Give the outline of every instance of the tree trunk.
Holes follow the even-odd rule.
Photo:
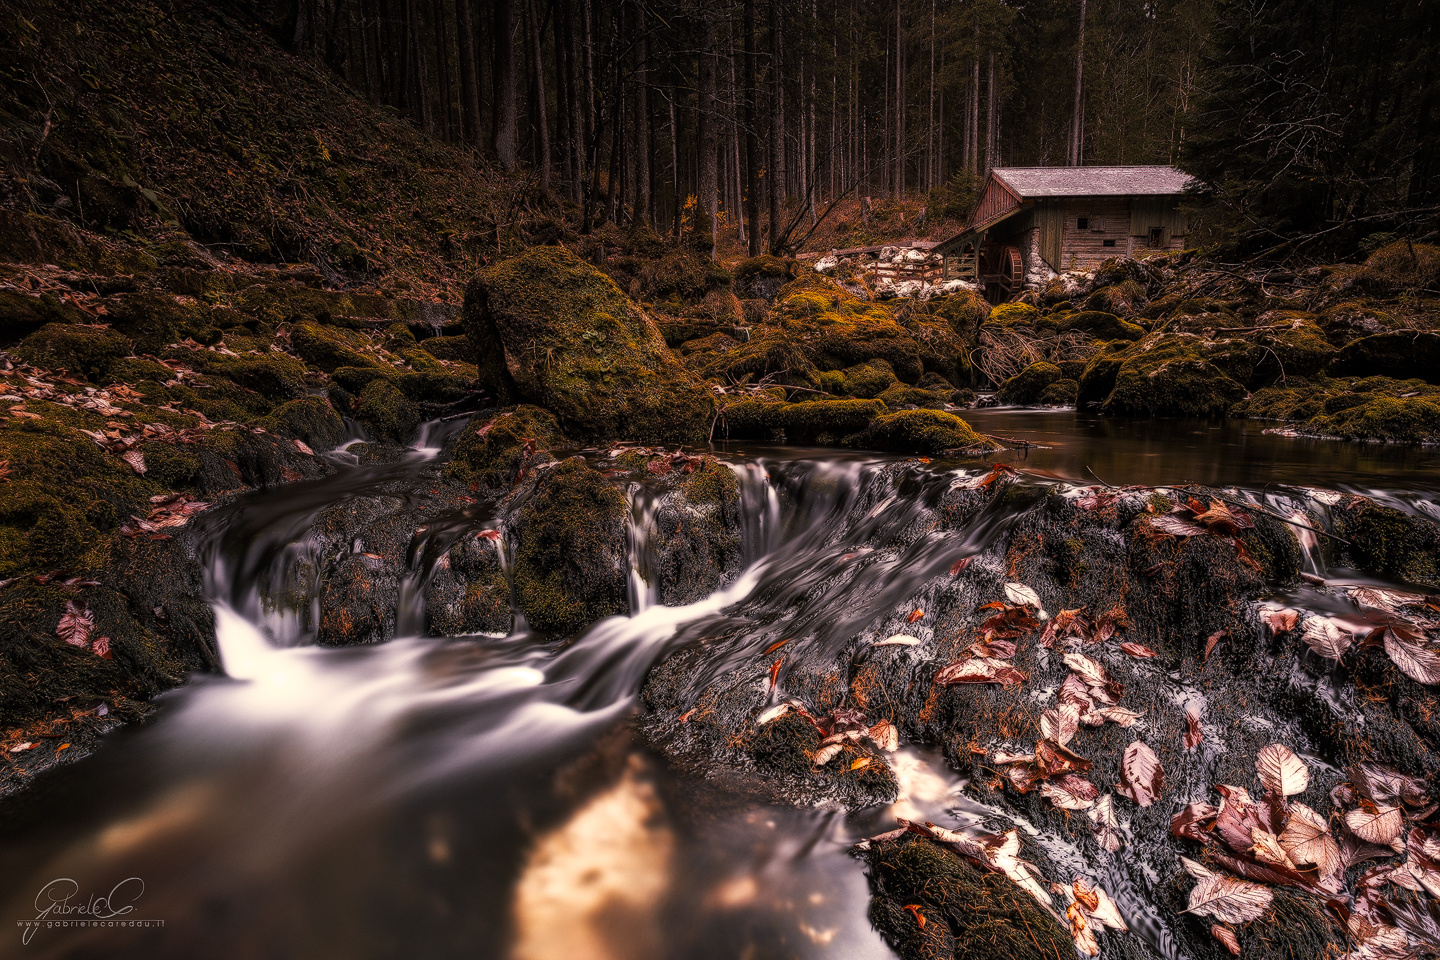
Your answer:
[[[1086,12],[1087,0],[1080,0],[1080,11],[1077,42],[1074,99],[1069,155],[1069,165],[1081,165],[1083,153],[1083,74]]]
[[[535,135],[534,160],[539,172],[542,191],[549,191],[552,161],[544,77],[545,73],[539,23],[536,13],[534,0],[525,0],[525,21],[531,65],[531,120]]]
[[[648,101],[649,93],[647,71],[648,46],[645,37],[644,8],[637,2],[632,6],[634,46],[636,60],[633,89],[634,101],[632,128],[633,140],[631,150],[633,162],[633,213],[635,225],[649,226],[653,221],[651,205],[651,148],[649,132],[650,111]]]
[[[984,170],[986,174],[995,166],[998,154],[996,142],[998,129],[998,119],[996,113],[998,102],[996,87],[995,56],[993,49],[989,53],[987,84],[986,139],[985,161]]]
[[[513,25],[513,0],[491,0],[494,4],[494,51],[495,123],[494,146],[499,164],[503,171],[510,172],[516,168],[516,104]]]
[[[746,195],[745,204],[749,236],[749,254],[754,257],[760,253],[759,208],[758,200],[759,188],[758,177],[759,147],[756,133],[757,67],[756,63],[754,0],[744,0],[743,7],[744,74],[745,178]]]
[[[699,183],[694,225],[696,233],[707,232],[710,239],[709,256],[715,257],[717,199],[718,193],[717,170],[717,120],[716,116],[718,57],[718,34],[714,12],[708,9],[702,11],[704,37],[699,59],[700,89],[700,100],[697,118],[699,147]]]
[[[479,90],[472,18],[472,0],[455,0],[460,74],[462,118],[465,140],[478,149],[484,145],[480,129],[480,107]]]
[[[782,46],[779,0],[769,0],[770,54],[769,80],[770,96],[770,119],[769,160],[767,174],[771,254],[779,252],[773,248],[782,230],[781,219],[785,188],[785,169]]]
[[[905,163],[904,134],[905,120],[904,97],[904,66],[901,0],[895,0],[896,53],[895,120],[895,168],[894,191],[897,199],[903,195],[905,182],[904,173]]]

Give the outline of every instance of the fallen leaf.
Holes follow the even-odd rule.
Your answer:
[[[1141,713],[1114,706],[1106,706],[1097,710],[1096,714],[1103,720],[1113,722],[1123,728],[1128,728],[1144,715]]]
[[[73,601],[67,601],[64,614],[60,618],[56,630],[57,635],[68,644],[83,647],[87,645],[94,627],[93,615],[85,606],[77,606]]]
[[[949,664],[935,674],[934,682],[941,685],[967,683],[981,683],[1016,684],[1025,682],[1025,675],[1002,660],[980,657]]]
[[[927,920],[922,911],[921,905],[915,904],[908,904],[903,906],[903,910],[911,913],[915,918],[919,929],[923,930],[927,924]]]
[[[966,557],[954,562],[949,569],[949,575],[953,577],[957,575],[968,567],[972,561],[974,557]]]
[[[761,713],[757,719],[757,725],[765,725],[790,712],[793,708],[792,704],[785,702],[771,707]]]
[[[1143,741],[1133,741],[1126,749],[1122,758],[1121,772],[1123,783],[1117,786],[1116,791],[1142,807],[1149,807],[1163,791],[1163,768],[1154,752]]]
[[[1296,802],[1289,806],[1290,817],[1280,837],[1280,843],[1294,863],[1302,865],[1315,865],[1322,876],[1333,874],[1342,866],[1339,846],[1330,834],[1327,820],[1304,804]]]
[[[1216,876],[1216,873],[1197,861],[1192,860],[1180,855],[1179,860],[1183,870],[1195,880],[1200,881]]]
[[[916,609],[907,617],[907,623],[913,623],[925,616],[925,611],[922,609]]]
[[[1133,657],[1142,659],[1158,657],[1158,653],[1151,649],[1138,643],[1130,642],[1125,642],[1120,644],[1120,649],[1127,654]]]
[[[1050,800],[1058,808],[1070,811],[1077,811],[1086,810],[1093,806],[1094,800],[1078,795],[1055,782],[1045,782],[1040,784],[1039,789],[1040,794]]]
[[[1187,706],[1185,715],[1186,723],[1186,731],[1184,735],[1184,745],[1186,752],[1195,749],[1203,742],[1203,732],[1200,722],[1199,705],[1193,702]]]
[[[1223,945],[1233,956],[1241,956],[1241,949],[1236,935],[1232,928],[1215,923],[1211,928],[1212,936]]]
[[[826,765],[843,751],[844,747],[844,743],[836,743],[820,747],[814,755],[814,766],[819,767]]]
[[[104,636],[94,639],[90,646],[91,651],[102,658],[109,659],[113,659],[113,655],[111,651],[111,642],[109,637]]]
[[[1391,661],[1406,675],[1417,682],[1428,685],[1440,684],[1440,653],[1431,648],[1408,642],[1400,637],[1392,625],[1384,630],[1384,648]]]
[[[869,728],[867,735],[878,746],[888,752],[893,752],[898,749],[899,743],[898,729],[889,721],[882,719]]]
[[[1205,802],[1196,802],[1188,805],[1172,817],[1170,831],[1173,836],[1186,838],[1205,843],[1208,839],[1206,830],[1213,822],[1218,814],[1216,808]]]
[[[1092,687],[1107,687],[1111,681],[1103,665],[1083,654],[1071,653],[1064,656],[1065,665],[1076,673],[1088,685]]]
[[[871,765],[873,758],[868,756],[862,756],[853,761],[848,770],[854,771],[868,768]]]
[[[1273,743],[1261,749],[1257,756],[1256,767],[1260,780],[1266,791],[1288,797],[1303,793],[1309,785],[1308,768],[1290,749],[1281,744]]]
[[[1113,796],[1107,793],[1099,798],[1088,813],[1094,827],[1094,831],[1101,846],[1111,853],[1117,852],[1123,847],[1118,818],[1114,811]]]
[[[1078,731],[1080,712],[1079,708],[1072,704],[1061,704],[1042,713],[1040,719],[1040,726],[1042,737],[1064,745],[1070,742]]]
[[[144,474],[148,471],[143,456],[139,450],[130,450],[121,455],[122,460],[132,467],[137,474]]]
[[[1206,534],[1205,528],[1174,514],[1169,513],[1150,518],[1150,527],[1161,534],[1173,537],[1191,537]]]
[[[1262,622],[1275,634],[1282,634],[1294,629],[1298,624],[1300,615],[1297,610],[1286,608],[1281,609],[1270,608],[1263,611],[1261,615]]]
[[[1221,640],[1228,636],[1228,631],[1223,629],[1212,633],[1207,639],[1202,663],[1207,663],[1215,648]]]
[[[783,646],[790,641],[790,637],[770,644],[762,653],[762,655],[767,655]]]
[[[1094,918],[1110,928],[1124,931],[1128,931],[1128,926],[1121,915],[1116,904],[1100,886],[1091,884],[1084,878],[1076,877],[1072,884],[1077,901],[1081,902]]]
[[[778,681],[778,675],[785,659],[782,657],[775,660],[769,670],[769,687],[772,693],[776,689]]]
[[[878,641],[873,646],[885,646],[890,645],[913,646],[922,643],[918,638],[912,636],[896,634],[884,640]]]
[[[1347,826],[1361,839],[1373,844],[1386,845],[1398,837],[1403,826],[1403,815],[1398,807],[1378,806],[1367,800],[1362,800],[1359,808],[1346,811],[1344,818]]]
[[[1325,658],[1338,661],[1350,647],[1353,641],[1353,635],[1349,629],[1344,627],[1327,617],[1311,616],[1303,621],[1302,639],[1313,652]]]
[[[1273,894],[1269,888],[1221,874],[1215,874],[1198,882],[1190,894],[1186,912],[1209,917],[1222,922],[1243,923],[1257,918],[1264,914],[1272,902]]]
[[[1034,607],[1038,610],[1043,609],[1038,594],[1031,588],[1021,583],[1006,583],[1004,587],[1005,594],[1010,603],[1017,605]]]

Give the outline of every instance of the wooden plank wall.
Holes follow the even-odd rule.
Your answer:
[[[1007,211],[1019,206],[1019,201],[991,175],[989,179],[986,189],[970,221],[970,225],[985,223]]]
[[[1042,259],[1054,270],[1060,270],[1062,236],[1063,232],[1064,212],[1062,201],[1056,200],[1042,200],[1037,203],[1035,213],[1035,221],[1040,231],[1040,250]]]
[[[1130,205],[1129,198],[1081,198],[1065,200],[1062,215],[1060,265],[1055,265],[1060,271],[1092,269],[1108,258],[1132,254]],[[1076,228],[1079,218],[1089,218],[1089,228],[1083,231]]]

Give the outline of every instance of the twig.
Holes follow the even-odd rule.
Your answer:
[[[1221,494],[1212,492],[1207,495],[1226,503],[1251,511],[1260,513],[1287,524],[1301,528],[1327,537],[1348,545],[1354,545],[1350,541],[1324,530],[1281,515],[1261,506],[1229,498]],[[1204,486],[1196,483],[1188,483],[1183,486]]]

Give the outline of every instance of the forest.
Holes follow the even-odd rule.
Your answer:
[[[994,166],[1179,163],[1202,179],[1231,239],[1265,247],[1302,236],[1342,245],[1427,219],[1433,223],[1440,194],[1436,128],[1440,93],[1433,52],[1440,14],[1421,0],[1270,2],[1259,0],[968,0],[964,2],[804,0],[617,0],[294,0],[264,8],[273,30],[294,49],[320,58],[372,101],[392,107],[435,136],[471,146],[506,171],[517,167],[581,206],[583,223],[640,220],[677,235],[697,214],[732,227],[751,252],[793,250],[825,205],[839,198],[920,195],[933,216],[963,214],[984,174]]]

